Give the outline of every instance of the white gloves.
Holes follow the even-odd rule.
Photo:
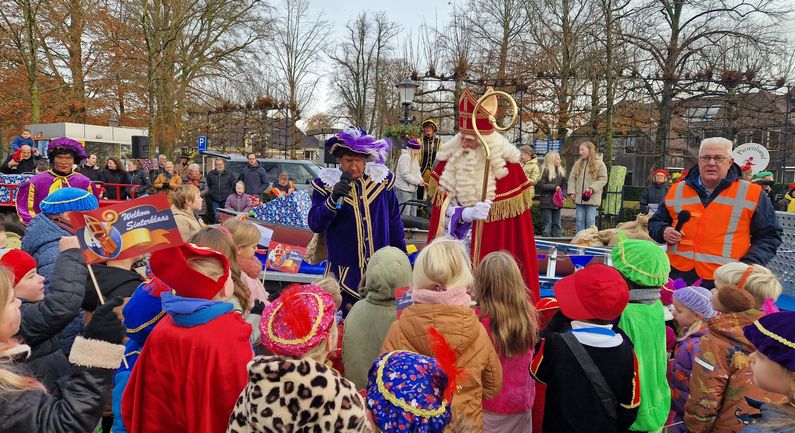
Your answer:
[[[462,218],[464,222],[471,222],[474,220],[486,220],[492,204],[490,200],[485,201],[476,203],[474,206],[470,207],[464,209],[462,213]]]

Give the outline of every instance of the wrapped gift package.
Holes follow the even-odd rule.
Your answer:
[[[13,188],[13,194],[10,187],[4,185],[21,185],[34,175],[26,174],[0,174],[0,203],[13,202],[15,199],[18,188]]]
[[[285,225],[303,228],[308,228],[308,214],[311,207],[311,198],[307,192],[299,190],[287,196],[277,198],[266,203],[253,208],[254,217],[268,223]]]

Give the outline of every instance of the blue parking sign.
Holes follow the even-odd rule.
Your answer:
[[[197,139],[197,147],[198,152],[205,152],[207,149],[207,137],[205,136],[199,136]]]

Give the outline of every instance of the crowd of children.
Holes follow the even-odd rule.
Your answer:
[[[342,321],[340,286],[331,278],[289,287],[272,300],[259,279],[261,265],[256,256],[260,233],[253,223],[238,218],[192,230],[186,242],[150,254],[145,278],[137,274],[133,258],[97,266],[104,303],[91,283],[67,213],[96,207],[96,200],[65,187],[47,198],[33,225],[52,224],[48,256],[23,236],[22,248],[0,250],[0,425],[0,432],[55,431],[135,433],[170,432],[489,432],[740,432],[795,432],[795,313],[777,312],[773,303],[783,290],[775,276],[763,266],[729,262],[715,271],[715,290],[709,291],[695,282],[673,284],[667,279],[670,267],[665,251],[651,242],[621,238],[612,250],[612,265],[591,264],[555,283],[555,296],[532,305],[517,262],[506,252],[491,253],[473,267],[463,242],[441,237],[423,248],[411,263],[404,252],[388,246],[372,255],[360,289],[361,298]],[[78,317],[83,333],[66,349],[57,336]]]

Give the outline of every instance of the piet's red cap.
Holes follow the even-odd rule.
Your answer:
[[[190,243],[186,243],[179,246],[153,252],[150,259],[150,266],[153,274],[167,285],[175,290],[176,294],[183,297],[206,299],[212,299],[221,291],[230,275],[230,267],[228,259],[220,252]],[[205,258],[217,260],[222,266],[224,273],[216,281],[206,275],[191,268],[187,261],[192,258]]]
[[[629,287],[619,271],[606,265],[597,264],[586,267],[558,281],[553,288],[562,312],[566,317],[575,320],[584,320],[595,319],[611,321],[621,315],[629,300]]]

